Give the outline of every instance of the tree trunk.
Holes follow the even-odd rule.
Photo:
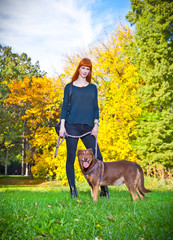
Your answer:
[[[7,170],[7,164],[5,164],[5,176],[7,176],[8,175]]]
[[[25,176],[28,176],[28,171],[29,173],[28,169],[29,165],[27,161],[25,171]]]
[[[156,177],[156,168],[157,167],[153,166],[154,176],[155,179]]]
[[[8,148],[6,148],[6,155],[5,168],[5,176],[9,175],[8,174],[7,172],[8,160]]]
[[[24,139],[25,133],[25,121],[23,121],[23,125],[22,140],[22,157],[21,168],[21,172],[22,178],[24,175],[24,166],[25,152],[25,137]]]
[[[30,170],[30,180],[33,180],[34,178],[33,173],[32,175],[31,167]]]
[[[25,175],[26,176],[30,175],[29,174],[29,164],[30,163],[26,162]],[[29,142],[27,137],[26,140],[26,150],[29,150]]]
[[[30,179],[33,180],[34,178],[33,174],[32,173],[31,167],[33,166],[33,148],[30,144],[29,146],[31,155],[31,159],[29,167],[29,171]]]

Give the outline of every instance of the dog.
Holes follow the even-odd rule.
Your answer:
[[[91,190],[91,196],[96,203],[98,199],[99,186],[116,185],[121,186],[125,183],[132,196],[134,201],[140,200],[144,200],[145,196],[144,193],[148,193],[153,191],[144,188],[144,176],[142,168],[136,163],[124,160],[120,161],[108,162],[103,162],[99,160],[94,157],[92,149],[91,148],[86,150],[78,150],[77,154],[81,170],[88,182],[90,186]]]

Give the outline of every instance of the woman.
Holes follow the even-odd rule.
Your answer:
[[[70,135],[79,136],[84,134],[88,132],[92,132],[92,133],[81,138],[86,148],[92,148],[94,155],[95,153],[95,138],[98,134],[99,118],[99,112],[97,94],[97,89],[95,85],[90,83],[91,82],[92,68],[92,62],[87,58],[85,58],[80,61],[76,70],[72,78],[72,92],[70,104],[70,112],[71,113],[67,114],[68,110],[69,96],[70,82],[65,86],[63,103],[61,113],[60,137],[63,137],[66,132]],[[75,161],[78,138],[66,137],[67,154],[66,171],[69,185],[71,192],[71,197],[77,197],[77,191],[75,185],[74,162]],[[109,196],[108,188],[106,186],[102,186],[100,196],[104,196],[108,198]],[[98,151],[98,159],[102,161],[102,156],[100,152],[99,147],[97,147]]]

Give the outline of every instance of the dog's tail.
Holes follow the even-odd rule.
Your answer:
[[[140,173],[139,184],[139,188],[141,192],[146,193],[153,192],[150,190],[145,188],[144,183],[144,174],[142,169],[138,164],[138,168]]]

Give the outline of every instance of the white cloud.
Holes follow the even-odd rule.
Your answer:
[[[80,0],[0,0],[0,43],[7,45],[12,46],[13,51],[20,53],[25,52],[32,58],[33,62],[39,60],[41,69],[46,71],[50,74],[52,74],[56,71],[60,73],[63,67],[63,56],[72,52],[79,48],[84,48],[94,41],[98,39],[105,26],[105,22],[108,24],[112,23],[112,16],[108,14],[99,19],[94,15],[89,7],[93,4],[100,1],[87,0],[89,1]]]

